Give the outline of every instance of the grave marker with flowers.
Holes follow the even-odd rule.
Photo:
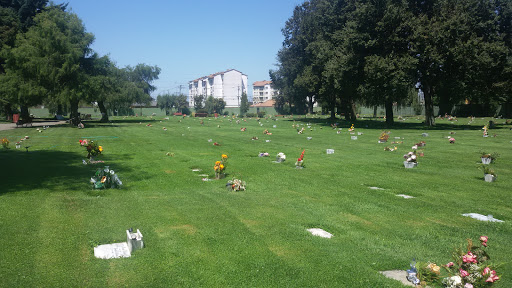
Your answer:
[[[93,161],[96,156],[100,155],[103,151],[103,147],[98,145],[97,144],[97,143],[92,140],[83,139],[80,139],[79,142],[81,146],[85,147],[88,153],[87,158],[91,161]]]
[[[417,166],[417,159],[416,152],[414,151],[403,155],[404,159],[407,159],[403,162],[405,168],[413,168]]]
[[[226,154],[222,154],[221,157],[221,161],[216,161],[214,166],[215,176],[216,179],[220,179],[225,177],[225,171],[227,163],[228,156]]]
[[[304,164],[304,158],[303,160],[304,156],[305,150],[303,150],[300,156],[297,160],[295,164],[296,168],[297,169],[301,169],[305,167]]]

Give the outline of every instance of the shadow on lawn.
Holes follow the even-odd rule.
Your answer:
[[[330,127],[334,123],[338,123],[338,128],[349,128],[353,123],[356,128],[385,129],[403,129],[431,131],[442,130],[481,130],[483,126],[468,125],[462,124],[453,124],[445,120],[436,119],[436,125],[433,127],[427,127],[421,122],[415,123],[396,121],[393,126],[388,126],[383,118],[369,118],[361,119],[351,122],[344,119],[338,119],[332,120],[328,118],[299,118],[291,119],[290,117],[289,121],[293,121],[304,123],[310,123],[326,127]],[[496,125],[492,130],[508,129],[509,128],[502,125]],[[465,118],[460,118],[464,121],[468,120]]]
[[[0,189],[0,195],[21,191],[27,191],[37,189],[47,189],[51,191],[63,190],[74,191],[90,187],[89,180],[94,174],[97,169],[102,167],[107,163],[102,163],[85,165],[81,164],[84,154],[58,151],[31,151],[27,152],[24,150],[9,149],[0,151],[0,160],[1,164],[0,169],[1,180]]]

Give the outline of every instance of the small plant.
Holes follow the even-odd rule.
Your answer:
[[[2,138],[1,143],[4,149],[8,149],[10,147],[8,147],[10,142],[9,141],[7,138]]]
[[[494,170],[487,165],[480,165],[479,168],[481,170],[485,173],[484,174],[492,175],[496,177],[497,176]]]
[[[481,154],[481,158],[489,158],[491,159],[491,163],[494,163],[496,159],[500,156],[499,154],[495,152],[491,153],[483,152],[482,150]]]

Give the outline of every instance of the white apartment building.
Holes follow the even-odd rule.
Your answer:
[[[267,81],[263,80],[265,81],[258,81],[253,83],[253,104],[263,103],[264,102],[270,100],[274,98],[274,96],[278,95],[278,91],[273,89],[272,85],[272,81]]]
[[[189,82],[189,103],[190,107],[194,107],[194,97],[200,95],[206,96],[205,99],[210,96],[223,99],[226,103],[226,107],[239,107],[241,98],[243,93],[248,93],[248,76],[234,69],[231,69],[226,71],[216,73],[206,76],[197,79]]]

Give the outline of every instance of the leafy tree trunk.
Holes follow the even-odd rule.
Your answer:
[[[386,117],[386,122],[387,126],[391,126],[394,124],[393,105],[393,101],[389,99],[386,99],[385,103]]]
[[[79,101],[77,100],[71,100],[70,103],[70,125],[72,126],[76,126],[78,125],[80,121],[78,111],[78,107]]]
[[[11,105],[7,103],[7,104],[4,105],[4,109],[6,116],[6,120],[10,121],[12,116],[13,112],[11,108]]]
[[[98,101],[98,106],[100,110],[102,117],[100,121],[100,122],[105,123],[109,122],[108,113],[107,109],[106,109],[103,101]]]
[[[63,108],[62,104],[58,104],[57,106],[57,110],[56,115],[62,115],[64,114],[63,109]]]
[[[20,108],[21,112],[21,116],[20,114],[21,119],[25,120],[29,119],[30,115],[29,116],[29,111],[27,106],[21,106]]]
[[[430,85],[423,85],[423,89],[425,106],[425,125],[430,127],[435,126],[435,122],[434,109],[433,105],[431,89]]]
[[[331,113],[331,117],[329,117],[333,120],[336,119],[336,97],[331,97],[330,105]]]
[[[351,120],[354,121],[357,119],[357,114],[355,102],[352,99],[351,102]]]
[[[309,101],[308,102],[308,113],[312,114],[313,112],[313,96],[308,96],[309,100],[308,98]]]

